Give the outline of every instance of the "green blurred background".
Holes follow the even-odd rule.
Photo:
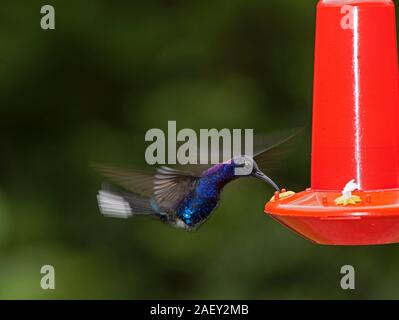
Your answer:
[[[239,180],[226,188],[221,205],[213,217],[197,232],[190,234],[170,228],[152,219],[117,220],[104,218],[97,209],[96,194],[102,180],[89,166],[90,161],[144,168],[144,133],[151,128],[167,128],[167,120],[176,120],[179,128],[254,128],[258,133],[307,125],[291,156],[282,160],[280,169],[272,178],[297,192],[309,186],[310,145],[315,1],[281,0],[211,0],[194,1],[172,0],[142,1],[69,0],[61,1],[3,0],[0,4],[0,134],[1,146],[0,169],[0,298],[101,299],[173,299],[306,299],[399,298],[399,246],[352,248],[315,246],[287,230],[263,214],[264,203],[272,196],[272,190],[257,180]],[[347,292],[340,289],[340,267],[347,264],[356,266],[356,291]],[[54,5],[56,12],[56,31],[43,31],[40,27],[40,7],[45,4]],[[46,264],[54,265],[56,272],[56,290],[47,292],[40,288],[40,267]]]

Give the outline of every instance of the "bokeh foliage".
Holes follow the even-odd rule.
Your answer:
[[[74,298],[79,299],[96,298],[125,299],[158,298],[262,299],[269,298],[307,299],[314,298],[399,298],[398,246],[356,248],[322,247],[307,242],[263,215],[263,206],[273,191],[257,180],[243,180],[226,187],[221,205],[214,216],[198,232],[190,234],[172,229],[150,219],[113,220],[102,217],[98,211],[95,196],[102,180],[88,165],[92,161],[144,168],[144,133],[151,128],[166,128],[168,120],[176,120],[179,128],[252,128],[260,132],[303,126],[308,126],[290,157],[281,160],[281,167],[272,177],[290,189],[301,190],[309,185],[310,138],[315,1],[279,0],[214,0],[190,1],[174,0],[140,1],[70,0],[66,1],[3,0],[0,5],[0,126],[1,130],[0,185],[0,298]],[[352,264],[357,268],[357,291],[343,292],[339,285],[341,265]],[[56,31],[40,30],[40,6],[51,3],[56,8]],[[51,263],[56,269],[56,291],[40,290],[40,266]]]

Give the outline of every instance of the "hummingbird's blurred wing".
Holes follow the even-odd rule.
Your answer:
[[[273,170],[280,166],[283,159],[288,153],[294,149],[295,141],[298,134],[303,131],[304,128],[297,128],[295,129],[275,132],[271,133],[256,135],[254,139],[254,153],[253,157],[260,169],[267,171]]]
[[[139,195],[145,196],[149,198],[153,197],[154,189],[154,172],[150,172],[142,170],[117,168],[112,166],[102,165],[94,165],[95,169],[112,182],[129,191]]]
[[[188,195],[194,190],[197,185],[199,178],[191,173],[163,166],[158,169],[154,180],[154,195],[157,202],[159,206],[167,210],[171,211],[175,210]]]
[[[101,174],[112,182],[129,191],[136,194],[155,199],[161,211],[170,212],[175,210],[181,202],[195,187],[199,178],[191,173],[185,171],[172,169],[167,167],[159,167],[156,172],[132,169],[123,169],[110,166],[100,165],[95,165],[95,167]]]
[[[278,132],[259,133],[255,134],[253,141],[253,157],[260,168],[268,171],[269,170],[277,167],[284,155],[288,153],[293,147],[293,143],[288,143],[301,132],[304,128],[296,128],[296,129],[277,131]],[[215,152],[217,153],[215,158],[223,159],[223,147],[221,144],[217,151],[213,151],[210,147],[204,149],[198,148],[197,153],[198,163],[201,158],[202,151],[207,156],[209,164],[198,164],[177,165],[177,168],[183,170],[192,172],[195,175],[199,176],[213,165],[210,161],[211,157]],[[245,155],[245,148],[244,141],[241,141],[241,153],[232,155],[233,156]]]

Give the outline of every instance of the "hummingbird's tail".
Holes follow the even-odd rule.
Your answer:
[[[100,210],[103,215],[111,217],[122,218],[128,218],[134,215],[147,214],[159,214],[154,209],[151,203],[151,199],[130,193],[111,190],[109,187],[103,187],[97,194],[98,205]]]

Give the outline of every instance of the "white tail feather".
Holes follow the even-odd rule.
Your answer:
[[[126,219],[133,215],[132,210],[128,202],[122,197],[114,193],[108,191],[100,190],[97,196],[98,204],[101,213],[106,216],[111,217],[122,218]]]

